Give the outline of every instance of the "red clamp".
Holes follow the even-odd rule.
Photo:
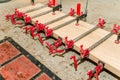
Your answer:
[[[56,46],[52,45],[51,45],[47,42],[46,41],[46,45],[49,49],[49,53],[51,54],[60,53],[64,52],[64,50],[58,50]]]
[[[120,26],[117,26],[117,24],[114,24],[113,29],[110,31],[113,32],[111,33],[118,34],[119,29],[120,31]]]
[[[54,43],[54,46],[57,48],[62,45],[62,41],[59,37]]]
[[[48,27],[45,27],[44,31],[45,29],[45,33],[46,37],[48,37],[52,36],[53,32],[53,30]]]
[[[69,58],[72,59],[73,59],[74,63],[74,67],[77,72],[78,62],[75,55],[74,55]]]
[[[31,17],[26,15],[24,15],[24,20],[26,24],[30,23],[31,21]]]
[[[66,49],[69,49],[73,47],[74,43],[74,41],[72,40],[68,40],[68,37],[65,37],[65,45]]]
[[[80,56],[83,58],[87,57],[89,55],[90,51],[89,49],[83,49],[83,45],[80,45]]]
[[[20,19],[23,18],[24,15],[25,14],[19,11],[17,10],[19,9],[15,9],[15,12],[16,18]]]
[[[17,22],[15,19],[15,14],[12,14],[11,16],[11,20],[12,24],[17,25],[17,24],[19,25],[23,24],[21,22]]]
[[[26,26],[22,29],[25,30],[26,35],[27,33],[29,32],[27,31],[31,29],[27,26]]]
[[[95,79],[98,80],[100,79],[98,77],[103,68],[103,64],[101,63],[99,63],[95,68],[94,70],[91,70],[87,72],[88,77],[89,76],[88,80],[91,80],[92,76],[93,77],[97,78]]]
[[[35,26],[38,32],[39,31],[43,31],[46,25],[44,24],[38,23],[38,19],[35,24]]]
[[[72,8],[71,7],[69,14],[70,16],[74,16],[75,12],[76,11]]]
[[[112,33],[117,34],[118,34],[119,30],[120,30],[120,26],[117,26],[117,24],[114,24],[113,29],[111,31]],[[117,44],[119,44],[120,42],[119,40],[118,40],[113,41]]]
[[[103,28],[104,24],[105,24],[105,20],[100,18],[99,17],[97,26],[101,28]]]
[[[33,39],[34,39],[34,37],[38,36],[38,38],[41,44],[45,43],[44,42],[42,38],[39,33],[34,34],[36,33],[34,33],[35,27],[33,26],[30,27],[30,32]]]

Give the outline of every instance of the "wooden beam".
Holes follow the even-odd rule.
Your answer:
[[[42,16],[37,17],[32,19],[32,23],[34,24],[37,19],[40,23],[46,24],[48,22],[63,16],[66,14],[63,13],[58,11],[54,12],[57,14],[54,15],[52,14],[53,12],[51,12]]]
[[[33,7],[33,5],[27,6],[23,8],[19,8],[18,10],[25,13],[39,9],[43,7],[44,7],[44,5],[40,3],[37,4],[36,3]]]
[[[95,61],[98,60],[100,60],[104,62],[105,64],[105,68],[111,71],[120,77],[120,45],[119,44],[115,44],[114,41],[115,41],[117,37],[118,36],[114,35],[112,36],[97,47],[91,51],[90,59],[92,59],[92,57],[95,57]]]
[[[52,10],[52,9],[48,7],[43,7],[45,8],[40,9],[27,13],[26,14],[32,18],[34,18],[40,16],[42,13]]]

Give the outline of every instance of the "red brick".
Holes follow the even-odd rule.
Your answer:
[[[28,59],[24,56],[20,56],[20,57],[16,59],[8,64],[2,67],[1,70],[0,75],[1,73],[4,79],[5,77],[5,80],[28,80],[34,76],[36,74],[41,71],[41,70]]]
[[[46,73],[42,73],[36,80],[52,80]]]
[[[1,64],[9,60],[19,54],[21,53],[11,44],[7,41],[8,42],[1,43],[0,46],[0,64]]]

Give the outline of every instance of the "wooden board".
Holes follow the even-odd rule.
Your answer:
[[[68,37],[68,39],[72,39],[72,40],[76,38],[80,35],[84,33],[95,26],[91,25],[87,26],[86,25],[89,25],[88,24],[82,21],[78,22],[81,24],[78,26],[74,25],[76,24],[76,21],[73,22],[61,28],[54,31],[53,32],[53,36],[57,38],[60,37],[63,39],[64,42],[64,39],[67,35]],[[87,24],[85,25],[83,24]]]
[[[104,62],[105,64],[105,68],[111,71],[120,77],[120,44],[115,44],[114,41],[115,41],[117,37],[118,36],[114,35],[112,36],[108,39],[105,41],[100,45],[91,51],[90,59],[93,59],[94,56],[94,60],[100,60]]]
[[[106,31],[99,28],[97,29],[88,35],[81,39],[76,42],[75,41],[75,45],[74,49],[78,51],[81,51],[79,49],[80,45],[82,45],[83,44],[85,49],[88,48],[98,41],[104,37],[108,34],[110,33]]]
[[[45,6],[43,4],[39,3],[37,5],[36,3],[33,7],[33,5],[27,6],[23,8],[19,8],[18,10],[25,13],[29,11],[35,10],[41,8],[39,7]]]
[[[75,19],[73,17],[69,16],[64,18],[63,18],[60,20],[55,22],[48,25],[47,26],[52,29],[58,26],[59,25],[63,24],[69,21]],[[62,27],[64,27],[63,25]]]
[[[37,19],[40,23],[44,23],[44,24],[48,22],[56,19],[65,15],[64,13],[58,11],[54,12],[57,14],[54,15],[52,14],[53,12],[51,12],[42,16],[35,18],[32,19],[32,23],[34,24],[34,23]]]
[[[26,14],[32,18],[35,17],[39,16],[39,14],[40,14],[47,11],[52,10],[52,9],[48,7],[44,7],[44,8],[37,10],[27,13]]]

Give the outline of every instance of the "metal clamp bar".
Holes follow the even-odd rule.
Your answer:
[[[53,28],[52,30],[55,30],[60,28],[66,25],[67,25],[72,22],[76,20],[76,19],[77,18],[73,19],[65,23],[59,25]],[[78,18],[81,19],[85,17],[86,17],[84,13],[83,15]]]

